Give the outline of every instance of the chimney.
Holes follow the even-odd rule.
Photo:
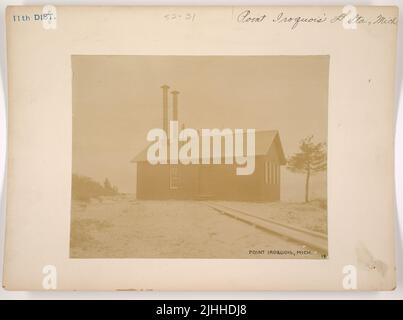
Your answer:
[[[165,85],[161,86],[161,87],[163,90],[163,129],[167,134],[168,132],[168,92],[169,86]]]
[[[178,121],[178,99],[179,91],[172,91],[171,93],[173,96],[173,121]]]

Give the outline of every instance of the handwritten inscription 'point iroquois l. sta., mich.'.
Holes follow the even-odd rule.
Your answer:
[[[237,15],[236,19],[238,23],[258,24],[263,23],[286,24],[290,25],[292,30],[296,29],[301,24],[307,24],[342,23],[362,25],[396,25],[398,22],[398,17],[385,16],[385,15],[381,13],[375,16],[368,17],[360,14],[356,11],[359,9],[350,10],[346,10],[337,15],[331,16],[327,16],[326,12],[316,16],[288,15],[283,12],[276,13],[257,11],[253,11],[247,8]]]

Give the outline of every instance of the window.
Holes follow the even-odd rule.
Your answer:
[[[272,164],[273,168],[273,184],[279,184],[280,182],[280,166],[276,163],[274,163]]]
[[[273,184],[277,184],[277,167],[278,167],[276,163],[273,163]]]
[[[265,183],[268,184],[269,184],[269,162],[267,161],[265,161]]]
[[[269,161],[265,161],[265,184],[279,184],[280,182],[280,166],[277,164]]]
[[[170,189],[178,189],[179,187],[180,179],[179,174],[179,170],[178,166],[170,165]]]

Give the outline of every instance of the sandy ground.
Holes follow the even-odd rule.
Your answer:
[[[289,258],[321,258],[320,254],[302,245],[288,241],[278,236],[266,232],[222,214],[206,206],[203,202],[191,201],[137,201],[131,196],[124,195],[93,200],[89,203],[79,202],[73,202],[72,207],[70,254],[71,258]]]

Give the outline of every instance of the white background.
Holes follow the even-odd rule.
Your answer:
[[[397,216],[396,223],[397,289],[392,292],[354,292],[350,291],[340,292],[58,292],[54,291],[36,292],[9,292],[0,288],[0,300],[5,299],[403,299],[403,254],[402,249],[403,227],[403,121],[402,72],[403,68],[402,61],[403,24],[399,23],[396,93],[396,114],[397,118],[395,147]],[[400,16],[398,20],[402,20],[403,0],[397,1],[354,1],[350,2],[340,1],[310,1],[296,0],[287,2],[262,0],[258,1],[221,0],[217,1],[193,1],[189,0],[175,1],[164,0],[156,1],[76,1],[53,1],[49,3],[41,1],[12,1],[0,0],[0,62],[1,66],[0,83],[0,192],[1,197],[0,218],[0,282],[2,277],[5,221],[5,208],[4,185],[6,150],[6,118],[7,114],[6,110],[7,96],[5,32],[5,8],[9,5],[42,5],[46,4],[63,5],[164,5],[168,6],[177,5],[242,5],[246,6],[259,5],[348,5],[396,5],[400,7]]]

